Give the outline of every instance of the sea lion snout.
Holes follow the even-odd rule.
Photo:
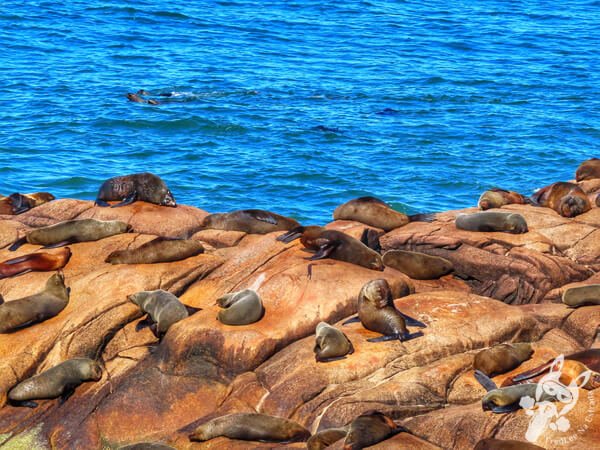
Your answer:
[[[173,195],[170,190],[167,190],[165,197],[161,204],[164,206],[174,207],[178,206],[177,205],[173,196]]]

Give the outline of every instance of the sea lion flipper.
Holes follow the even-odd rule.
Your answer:
[[[63,394],[61,396],[60,395],[59,406],[63,404],[74,394],[76,385],[72,385],[70,384],[65,386]]]
[[[327,358],[320,358],[317,356],[315,356],[316,361],[319,362],[331,362],[346,359],[346,358],[345,354],[344,356],[340,356]]]
[[[97,197],[95,201],[95,205],[96,205],[100,207],[110,207],[110,204],[107,202],[98,198]]]
[[[397,334],[393,334],[391,335],[383,335],[379,337],[366,339],[368,342],[372,342],[372,343],[389,341],[394,340],[399,340],[401,335]]]
[[[202,310],[202,308],[198,308],[187,305],[184,305],[188,313],[188,315],[192,315],[196,313],[197,312]]]
[[[404,319],[407,326],[411,326],[416,327],[425,328],[428,326],[427,325],[399,311],[402,316]]]
[[[273,217],[269,215],[265,214],[261,214],[260,212],[252,212],[251,215],[254,219],[274,225],[278,224],[277,223],[277,220]]]
[[[379,239],[379,234],[374,230],[369,228],[365,228],[361,236],[360,240],[364,245],[373,250],[379,253],[381,252],[381,247]]]
[[[32,254],[27,254],[29,255],[24,255],[19,257],[8,260],[4,262],[3,263],[3,264],[10,265],[21,263],[26,261],[32,258]]]
[[[342,326],[352,323],[360,322],[360,318],[357,316],[355,316],[351,318],[342,323]]]
[[[335,246],[328,244],[324,244],[326,245],[321,246],[317,252],[316,254],[309,258],[309,260],[315,260],[327,258],[334,250]]]
[[[15,251],[27,242],[26,236],[16,240],[9,248],[8,250],[11,251]]]
[[[21,407],[36,408],[38,405],[38,403],[34,401],[30,400],[26,400],[28,401],[10,401],[10,403],[14,406]]]
[[[76,243],[75,241],[71,240],[66,240],[55,243],[47,245],[42,247],[44,249],[49,249],[61,247],[72,244]]]
[[[553,361],[544,364],[530,370],[523,372],[512,378],[513,382],[520,382],[534,377],[541,374],[549,369],[552,365]]]
[[[146,317],[137,323],[135,328],[137,333],[138,332],[149,327],[152,325],[152,321],[149,315],[146,316]]]
[[[114,208],[124,206],[131,204],[135,202],[137,198],[137,191],[134,190],[131,194],[127,196],[124,200],[116,204],[111,206],[111,208]]]
[[[490,391],[498,388],[495,382],[488,377],[488,376],[479,370],[475,370],[474,376],[479,383],[489,392]]]
[[[520,407],[518,403],[508,404],[510,405],[500,406],[496,406],[491,409],[492,412],[498,414],[503,414],[513,412],[519,409],[520,409]]]
[[[29,210],[30,208],[27,206],[23,205],[18,207],[13,207],[13,214],[16,215],[20,214]]]

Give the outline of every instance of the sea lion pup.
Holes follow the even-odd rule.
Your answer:
[[[35,207],[53,200],[56,198],[52,194],[45,192],[37,192],[39,193],[26,194],[14,193],[7,197],[0,198],[0,214],[17,215],[27,211]]]
[[[418,252],[399,250],[389,250],[383,256],[383,264],[387,267],[391,267],[402,272],[411,278],[419,280],[426,280],[437,279],[453,271],[453,263],[442,257],[433,256]]]
[[[94,219],[78,219],[61,222],[53,225],[32,230],[23,237],[14,242],[9,249],[11,252],[17,249],[25,242],[36,245],[41,245],[45,248],[52,248],[80,242],[96,241],[111,236],[128,232],[131,228],[127,223],[120,221],[102,221]]]
[[[127,296],[128,300],[139,306],[144,313],[147,313],[153,323],[150,327],[154,334],[159,337],[165,334],[170,326],[177,322],[186,318],[189,316],[188,308],[174,295],[164,290],[155,290],[153,291],[143,291]]]
[[[533,352],[531,344],[527,343],[507,343],[497,345],[481,351],[476,354],[473,365],[474,369],[478,370],[490,377],[507,372],[519,366],[524,361],[530,358]]]
[[[375,227],[380,228],[387,232],[393,229],[406,225],[410,220],[408,216],[391,208],[390,206],[381,200],[374,197],[361,197],[349,201],[337,207],[334,211],[333,216],[334,220],[351,220],[360,222]]]
[[[221,436],[233,439],[253,441],[274,442],[289,442],[306,441],[311,435],[309,431],[297,423],[287,419],[262,414],[252,413],[238,413],[236,414],[230,414],[213,419],[199,426],[189,437],[191,441],[206,441]]]
[[[245,325],[254,323],[260,320],[264,315],[265,311],[260,297],[254,290],[246,289],[241,291],[227,294],[217,299],[216,303],[221,307],[226,309],[219,311],[217,318],[221,322],[228,325]]]
[[[349,426],[339,428],[334,428],[326,429],[315,434],[308,439],[307,444],[307,450],[322,450],[343,438],[347,435],[348,430]]]
[[[36,294],[21,298],[13,301],[5,302],[0,297],[0,333],[6,333],[36,323],[44,321],[59,314],[67,305],[69,301],[69,290],[64,283],[64,277],[62,273],[56,273],[48,279],[43,290]]]
[[[63,268],[67,263],[71,256],[71,250],[67,246],[54,253],[50,253],[44,252],[27,254],[16,258],[10,259],[0,263],[0,279],[23,274],[34,271],[51,271]]]
[[[563,182],[557,182],[540,189],[533,194],[532,199],[534,203],[540,206],[551,208],[563,217],[574,217],[590,210],[591,206],[589,199],[583,190],[577,185],[573,183]]]
[[[63,402],[73,393],[75,388],[85,381],[97,381],[101,379],[102,375],[102,366],[97,362],[87,358],[74,358],[63,362],[37,375],[25,380],[18,384],[9,391],[8,396],[9,400],[14,404],[20,406],[36,407],[37,403],[32,400],[45,399],[52,399],[61,396]]]
[[[588,285],[573,287],[566,289],[562,297],[562,302],[567,305],[572,307],[576,307],[588,304],[591,305],[600,305],[600,284],[591,284],[593,285]]]
[[[380,412],[372,411],[361,415],[355,419],[350,423],[348,432],[343,447],[344,450],[361,450],[366,447],[376,444],[402,431],[406,431],[403,427],[397,426],[391,418]]]
[[[317,362],[327,362],[342,359],[347,355],[354,353],[354,349],[352,343],[343,332],[325,322],[320,322],[316,327],[316,342],[313,350]]]
[[[376,338],[366,339],[370,342],[378,342],[397,339],[401,341],[405,341],[411,339],[421,336],[421,332],[410,334],[407,329],[407,323],[412,326],[426,327],[426,325],[403,314],[395,308],[390,287],[388,283],[385,279],[378,279],[367,282],[362,288],[358,297],[358,317],[352,318],[344,322],[343,325],[355,322],[360,321],[365,328],[369,330],[381,333],[383,336]]]
[[[497,188],[493,188],[482,193],[478,201],[478,207],[483,210],[494,208],[500,208],[503,206],[511,204],[530,204],[531,200],[516,192]]]
[[[528,226],[523,216],[517,213],[500,212],[492,211],[485,211],[471,214],[460,214],[456,217],[455,224],[458,229],[481,232],[506,232],[516,234],[524,233],[528,232]]]
[[[283,231],[292,229],[300,225],[296,220],[268,211],[253,209],[247,210],[239,210],[228,213],[217,213],[209,215],[203,219],[202,225],[204,228],[225,230],[232,231],[239,231],[251,234],[266,234],[275,231]]]
[[[162,206],[176,207],[177,206],[173,195],[161,178],[151,173],[146,172],[114,177],[106,180],[99,189],[95,203],[99,206],[105,207],[110,206],[107,202],[112,201],[121,201],[111,207],[118,207],[127,205],[137,201],[142,201]]]
[[[600,159],[596,158],[592,158],[585,161],[580,164],[576,171],[576,181],[578,182],[586,180],[596,179],[600,178]]]
[[[545,450],[544,448],[528,442],[519,441],[515,440],[503,440],[492,438],[486,438],[478,442],[474,448],[474,450]]]
[[[148,264],[179,261],[200,254],[204,252],[204,248],[200,242],[195,240],[171,239],[162,237],[158,237],[132,250],[118,250],[111,253],[104,261],[112,264]]]

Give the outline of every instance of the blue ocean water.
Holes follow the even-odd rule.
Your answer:
[[[554,181],[571,179],[579,162],[600,154],[600,1],[580,0],[565,2],[521,1],[310,1],[76,1],[2,1],[0,12],[0,194],[48,190],[60,197],[93,199],[101,182],[108,177],[140,171],[154,171],[167,182],[179,203],[191,204],[213,212],[259,207],[295,217],[307,224],[328,222],[334,207],[355,196],[374,195],[409,213],[474,206],[481,191],[496,186],[528,193]],[[129,102],[124,94],[144,88],[154,94],[177,92],[157,106]]]

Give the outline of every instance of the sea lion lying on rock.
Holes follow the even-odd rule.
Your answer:
[[[27,211],[35,207],[53,200],[56,198],[53,195],[47,192],[37,192],[39,193],[26,194],[14,193],[6,197],[0,197],[0,214],[11,215],[17,215]]]
[[[493,208],[500,208],[503,206],[511,204],[530,204],[531,200],[516,192],[497,188],[494,188],[482,193],[478,201],[478,207],[483,210],[487,210]]]
[[[407,275],[412,279],[425,280],[438,279],[454,270],[452,262],[444,258],[428,255],[423,253],[400,250],[389,250],[383,256],[383,263],[386,267],[390,267],[400,271]]]
[[[211,214],[205,217],[202,223],[202,228],[217,229],[231,231],[239,231],[251,234],[266,234],[275,231],[284,231],[300,226],[296,220],[268,211],[252,209],[240,210],[227,213],[219,213]]]
[[[216,303],[221,307],[226,309],[219,312],[217,317],[220,322],[229,325],[247,325],[260,321],[264,315],[265,311],[260,296],[254,291],[250,289],[227,294],[217,299]]]
[[[69,247],[65,247],[54,253],[49,253],[45,252],[33,253],[10,259],[0,263],[0,279],[23,274],[34,271],[51,271],[63,268],[67,263],[72,255]]]
[[[144,313],[147,313],[153,323],[150,327],[154,334],[159,337],[165,334],[170,326],[188,317],[190,312],[186,306],[173,294],[163,290],[156,290],[152,291],[142,291],[128,296],[128,300],[139,306]]]
[[[388,204],[374,197],[361,197],[349,201],[337,207],[333,214],[334,220],[350,220],[359,222],[388,231],[406,225],[410,220],[408,216],[391,208]]]
[[[315,434],[308,439],[307,444],[307,450],[322,450],[343,438],[347,435],[349,426],[346,427],[326,429]]]
[[[161,237],[156,238],[132,250],[118,250],[111,253],[104,261],[112,264],[148,264],[179,261],[200,254],[204,252],[204,248],[200,242],[196,240],[172,239]]]
[[[103,183],[99,189],[95,202],[99,206],[106,207],[111,206],[106,202],[113,201],[119,201],[121,202],[111,207],[118,207],[127,205],[137,201],[142,201],[162,206],[176,207],[177,206],[172,193],[162,179],[158,176],[148,172],[140,173],[114,177],[107,180]]]
[[[526,222],[522,215],[515,213],[510,213],[491,211],[486,211],[470,214],[460,214],[456,217],[455,224],[458,229],[481,232],[507,232],[516,234],[525,233],[529,230]]]
[[[527,343],[518,343],[512,344],[508,343],[506,344],[500,344],[481,351],[475,356],[473,365],[474,369],[478,370],[490,377],[508,372],[519,366],[524,361],[530,358],[533,352],[531,344]]]
[[[577,184],[565,182],[556,182],[537,191],[532,197],[533,202],[539,206],[548,207],[552,209],[562,216],[570,218],[585,213],[591,209],[591,204],[586,194]]]
[[[343,332],[325,322],[320,322],[316,327],[316,341],[314,349],[316,361],[321,362],[326,362],[341,359],[348,354],[352,354],[354,350],[352,343]]]
[[[600,178],[600,159],[596,158],[592,158],[585,161],[580,164],[576,171],[576,181],[578,182],[588,180],[596,179]]]
[[[402,427],[396,425],[392,419],[381,412],[373,411],[361,415],[352,421],[349,425],[349,429],[343,447],[344,450],[360,450],[378,443],[394,435],[401,431],[407,431]]]

